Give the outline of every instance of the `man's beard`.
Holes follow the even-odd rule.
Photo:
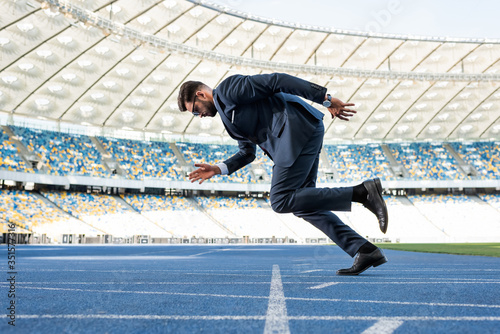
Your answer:
[[[201,101],[203,106],[205,110],[203,113],[206,116],[210,117],[214,117],[217,112],[217,110],[213,101]]]

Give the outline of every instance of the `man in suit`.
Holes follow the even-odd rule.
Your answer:
[[[216,175],[230,174],[250,163],[255,159],[256,146],[257,144],[274,163],[270,194],[270,199],[273,210],[279,213],[291,213],[304,219],[322,231],[353,258],[358,253],[351,268],[338,270],[337,275],[357,275],[367,269],[388,262],[380,249],[366,240],[339,219],[332,211],[351,211],[351,202],[359,202],[376,215],[382,232],[386,232],[388,224],[387,208],[382,196],[382,187],[379,179],[368,180],[354,187],[326,188],[316,188],[319,157],[324,135],[323,114],[299,97],[324,105],[333,117],[348,121],[357,111],[347,108],[353,106],[327,94],[327,89],[316,84],[282,73],[249,76],[235,75],[227,78],[214,89],[198,81],[186,81],[180,88],[178,99],[179,109],[200,117],[213,117],[218,113],[229,135],[238,142],[239,152],[222,163],[213,165],[207,164],[194,164],[198,168],[189,174],[189,179],[200,183]]]

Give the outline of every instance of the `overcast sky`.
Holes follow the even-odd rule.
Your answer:
[[[240,0],[209,0],[209,1],[268,18],[300,23],[343,29],[390,33],[435,36],[485,38],[500,39],[500,1],[495,0],[352,0]]]

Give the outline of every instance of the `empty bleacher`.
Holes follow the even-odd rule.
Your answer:
[[[46,191],[42,193],[16,190],[2,190],[0,196],[2,202],[0,222],[15,221],[19,228],[49,235],[57,242],[62,234],[109,235],[122,238],[138,235],[148,235],[160,238],[287,238],[302,242],[325,239],[324,234],[308,223],[290,214],[280,215],[273,212],[267,200],[260,199],[217,196],[208,197],[198,196],[192,198],[143,194],[125,194],[120,197],[101,193],[86,193],[70,191]],[[496,241],[500,236],[500,194],[480,194],[478,195],[432,195],[386,196],[390,217],[390,227],[386,235],[380,232],[375,216],[355,203],[352,212],[337,214],[363,236],[376,241],[409,242]],[[0,170],[70,176],[77,175],[107,178],[113,177],[105,165],[100,152],[88,136],[18,127],[10,127],[16,137],[15,143],[3,129],[0,133]],[[408,170],[411,180],[500,180],[500,143],[496,141],[478,142],[452,142],[447,146],[438,142],[391,143],[387,144],[394,160]],[[125,173],[114,177],[136,180],[156,179],[187,181],[185,171],[181,167],[176,154],[190,165],[197,163],[219,163],[239,151],[237,145],[205,144],[178,142],[175,154],[169,143],[163,142],[97,137],[104,149]],[[364,144],[324,145],[326,157],[339,176],[339,181],[354,182],[376,177],[389,181],[394,179],[386,154],[379,143]],[[255,161],[232,175],[214,178],[209,182],[228,182],[246,184],[271,181],[266,177],[272,175],[272,161],[258,148]],[[29,167],[18,151],[18,140],[36,157],[44,168],[36,171]],[[473,166],[478,175],[465,175],[463,165]],[[472,221],[475,229],[469,228]]]
[[[0,169],[4,169],[10,171],[17,171],[21,172],[34,173],[33,169],[25,163],[18,153],[18,151],[14,144],[9,138],[3,129],[0,129],[0,153],[1,151],[0,160]]]
[[[160,226],[174,237],[179,238],[189,238],[193,237],[200,238],[222,238],[228,236],[228,233],[210,219],[205,213],[201,211],[189,200],[185,198],[176,196],[163,196],[155,195],[135,194],[133,195],[124,195],[124,199],[142,215]]]
[[[42,167],[37,173],[68,176],[77,175],[111,178],[126,178],[134,180],[153,179],[187,181],[186,173],[167,142],[146,141],[105,137],[97,137],[105,151],[125,174],[115,175],[105,167],[101,154],[88,136],[12,126],[11,128],[22,143],[36,156]],[[399,164],[407,170],[411,180],[443,180],[500,179],[500,143],[496,141],[484,141],[482,142],[450,142],[447,148],[444,143],[430,142],[392,143],[387,144],[396,164]],[[379,143],[370,144],[348,144],[324,145],[324,150],[329,164],[334,167],[340,182],[355,182],[375,177],[388,181],[396,179],[391,169],[389,160]],[[238,151],[237,145],[221,144],[207,144],[179,142],[176,145],[188,165],[192,166],[196,163],[219,163],[229,158]],[[269,182],[272,171],[273,162],[257,147],[256,158],[252,166],[247,166],[228,176],[214,178],[207,182],[224,182],[247,184]],[[0,157],[0,169],[32,173],[36,172],[20,157],[15,146],[3,130],[0,134],[0,145],[2,149]],[[465,173],[448,149],[449,147],[457,153],[464,163],[474,167],[477,172],[477,176]],[[320,171],[319,182],[331,182],[321,175]]]
[[[500,213],[500,194],[479,194],[479,197],[488,204],[499,211]]]
[[[170,236],[170,233],[159,227],[135,211],[119,202],[111,195],[61,191],[47,192],[43,191],[43,195],[63,210],[85,222],[101,232],[101,234],[109,234],[114,236],[123,238],[138,235],[147,235]]]
[[[445,180],[466,179],[467,177],[459,169],[456,161],[445,148],[442,143],[434,143],[423,142],[419,143],[406,143],[396,144],[392,143],[388,145],[395,159],[403,165],[408,171],[412,179],[421,180]]]
[[[54,175],[79,175],[99,177],[109,177],[109,173],[102,163],[100,154],[87,136],[57,132],[17,127],[12,127],[14,132],[22,143],[32,152],[36,154],[38,158],[45,166],[46,173]]]
[[[479,179],[500,179],[500,142],[467,142],[463,143],[457,142],[453,142],[449,144],[460,156],[465,162],[473,166],[477,170]]]
[[[449,195],[430,195],[408,196],[408,198],[424,217],[430,221],[444,233],[447,237],[442,241],[451,242],[496,242],[500,236],[500,219],[499,212],[479,199],[472,196],[462,195]]]
[[[220,163],[227,159],[238,152],[238,147],[235,145],[202,144],[196,143],[191,143],[181,142],[176,144],[177,146],[183,154],[187,163],[193,166],[197,163],[204,163],[213,164]],[[250,166],[245,166],[245,167],[228,176],[226,176],[222,179],[216,178],[208,181],[211,182],[234,182],[246,184],[249,183],[256,183],[255,178],[251,175]]]
[[[47,234],[56,242],[61,242],[61,234],[111,235],[115,238],[125,238],[137,235],[147,235],[153,238],[178,238],[182,239],[197,238],[248,238],[249,242],[273,237],[303,243],[327,241],[327,236],[307,222],[290,214],[277,214],[271,210],[268,199],[244,198],[217,196],[192,198],[145,194],[126,194],[119,196],[63,191],[41,192],[49,201],[43,201],[41,195],[33,192],[14,190],[0,190],[0,199],[4,204],[0,209],[0,221],[14,221],[18,226],[39,234]],[[469,195],[430,195],[384,196],[388,207],[390,222],[388,232],[382,235],[375,216],[359,204],[353,203],[352,212],[335,212],[341,219],[364,237],[375,242],[495,242],[500,236],[500,194],[481,194],[477,196]]]
[[[364,145],[354,144],[348,145],[325,145],[324,148],[326,151],[329,162],[335,167],[342,181],[360,181],[376,177],[387,180],[395,179],[389,167],[389,161],[385,156],[381,147],[379,144],[368,144]]]
[[[387,233],[383,234],[380,230],[376,217],[359,203],[353,203],[351,212],[346,212],[338,213],[339,217],[347,224],[362,236],[375,242],[385,242],[383,241],[410,243],[427,242],[441,242],[445,241],[445,235],[433,222],[428,219],[404,196],[384,196],[387,205],[389,217],[389,227]]]
[[[296,234],[285,224],[277,218],[274,212],[268,207],[264,207],[260,201],[254,198],[243,198],[216,196],[210,197],[196,197],[195,200],[215,219],[221,223],[239,237],[247,236],[251,238],[269,238],[274,236],[275,238],[295,237]]]
[[[0,201],[2,204],[0,207],[0,219],[13,222],[29,231],[34,233],[47,235],[56,242],[61,242],[61,234],[75,234],[98,235],[99,231],[73,217],[68,216],[61,210],[56,207],[47,204],[35,194],[27,191],[13,190],[0,190]]]
[[[105,137],[98,137],[104,148],[119,163],[122,169],[126,171],[128,178],[139,180],[155,178],[158,179],[168,179],[179,180],[184,178],[181,168],[177,164],[177,159],[170,148],[168,143],[111,138]]]

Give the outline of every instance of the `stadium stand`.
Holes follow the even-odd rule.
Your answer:
[[[462,180],[467,178],[458,168],[457,163],[453,157],[448,153],[441,143],[432,143],[423,142],[419,143],[406,143],[396,144],[392,143],[388,144],[394,157],[407,169],[410,174],[412,179],[423,180],[437,180],[460,179]]]
[[[182,197],[174,196],[162,196],[158,195],[138,194],[126,194],[121,197],[128,203],[137,211],[141,213],[153,211],[191,211],[195,209],[191,203],[186,199]]]
[[[482,179],[500,179],[500,142],[467,142],[463,143],[457,142],[453,142],[449,144],[460,156],[465,162],[475,167],[478,173],[478,177]]]
[[[374,242],[401,242],[405,243],[422,242],[445,242],[445,236],[442,231],[423,215],[420,212],[405,196],[384,196],[388,209],[390,220],[390,227],[385,235],[380,230],[376,218],[359,203],[353,203],[351,212],[337,213],[342,220],[361,235]]]
[[[19,228],[38,234],[46,234],[56,243],[60,242],[63,234],[94,236],[99,235],[111,235],[116,239],[142,235],[154,238],[204,239],[217,238],[248,238],[248,242],[269,242],[273,238],[301,243],[330,242],[323,233],[307,222],[290,214],[277,214],[271,210],[268,199],[244,198],[218,196],[189,198],[177,196],[165,196],[146,194],[125,194],[120,197],[109,195],[62,191],[43,191],[41,195],[35,192],[2,189],[0,193],[0,199],[4,204],[0,209],[0,222],[15,222]],[[498,240],[500,233],[500,194],[481,194],[476,197],[471,195],[432,195],[384,196],[390,216],[390,227],[386,234],[381,234],[375,216],[355,202],[351,212],[335,212],[342,220],[363,236],[374,242],[490,242]]]
[[[69,216],[56,207],[47,204],[33,193],[27,191],[13,190],[0,190],[0,202],[3,204],[0,207],[0,219],[13,222],[29,231],[40,234],[45,234],[51,238],[54,242],[61,242],[61,234],[80,234],[95,235],[99,233],[97,230],[75,218]]]
[[[212,197],[196,197],[195,200],[213,217],[220,222],[239,237],[247,236],[251,239],[260,239],[273,237],[285,239],[286,238],[302,241],[308,238],[326,238],[323,234],[313,227],[304,229],[302,223],[309,224],[303,221],[296,223],[301,220],[293,216],[282,219],[282,216],[274,213],[267,203],[264,201],[253,198],[241,198],[217,196]]]
[[[479,198],[498,210],[500,211],[500,194],[479,194]],[[499,222],[500,224],[500,219]]]
[[[220,238],[228,236],[228,232],[223,229],[215,223],[203,212],[197,208],[195,204],[185,198],[176,196],[165,196],[153,195],[136,194],[132,195],[124,195],[124,199],[143,216],[156,223],[173,236],[179,238],[189,238],[193,237],[200,238]]]
[[[35,153],[46,166],[46,173],[54,175],[81,175],[99,177],[109,177],[110,175],[102,163],[100,154],[95,148],[90,140],[87,136],[57,132],[17,127],[11,127],[21,142],[31,151]]]
[[[335,167],[339,175],[341,181],[359,181],[377,177],[387,180],[395,179],[389,168],[389,162],[385,156],[379,144],[356,145],[351,144],[349,145],[325,145],[324,148],[326,150],[329,162]]]
[[[308,223],[290,214],[278,215],[272,211],[267,200],[218,196],[192,198],[143,194],[125,194],[120,197],[102,194],[61,191],[42,192],[54,205],[44,201],[37,192],[1,190],[1,198],[5,204],[1,211],[0,222],[16,221],[20,228],[47,235],[56,242],[60,242],[62,234],[112,235],[116,238],[126,238],[136,235],[147,235],[159,238],[249,238],[259,240],[272,237],[292,239],[299,242],[328,241],[323,233]],[[352,213],[338,213],[339,217],[364,236],[374,241],[407,242],[449,242],[496,241],[500,232],[500,194],[481,194],[477,196],[449,195],[386,196],[392,225],[386,235],[381,233],[372,214],[354,204]],[[40,172],[55,175],[77,175],[112,177],[103,164],[101,155],[87,136],[16,127],[12,127],[13,132],[28,149],[37,155],[46,167]],[[169,143],[98,137],[104,147],[127,173],[125,177],[136,180],[149,179],[161,179],[186,180],[185,174]],[[465,180],[474,178],[463,173],[457,161],[441,142],[388,143],[394,158],[406,168],[413,180]],[[349,182],[360,181],[378,176],[386,180],[394,180],[387,157],[379,144],[324,145],[327,158],[337,171],[341,181]],[[464,162],[474,167],[478,173],[477,179],[500,179],[500,142],[480,142],[454,142],[448,143]],[[188,164],[221,162],[238,151],[235,145],[200,144],[181,142],[176,144]],[[271,181],[260,177],[256,170],[272,175],[272,161],[258,148],[254,163],[226,178],[215,178],[211,182],[227,182],[247,184]],[[0,137],[1,152],[0,169],[35,173],[21,158],[8,134],[1,130]],[[466,222],[474,221],[475,227],[471,232]]]
[[[159,227],[119,201],[114,197],[110,195],[60,191],[52,192],[44,192],[41,193],[51,201],[67,212],[106,234],[124,238],[136,235],[147,235],[170,236],[170,233]]]
[[[292,238],[293,237],[300,243],[316,242],[321,239],[326,242],[328,239],[325,234],[315,227],[306,221],[301,218],[297,217],[291,213],[283,214],[279,214],[272,212],[274,215],[274,219],[276,219],[283,223],[286,227],[293,232]],[[270,208],[270,203],[269,198],[266,198],[266,205]]]
[[[184,178],[181,168],[177,164],[177,159],[170,148],[168,143],[164,142],[144,141],[122,139],[103,137],[99,137],[99,139],[108,153],[110,153],[127,173],[128,178],[139,180],[146,178],[171,179],[180,180]]]
[[[500,143],[495,141],[483,142],[449,142],[450,147],[457,152],[463,162],[474,167],[477,171],[477,176],[467,175],[461,170],[459,164],[442,143],[417,142],[407,143],[389,143],[388,147],[396,161],[404,166],[413,180],[441,180],[500,179]],[[22,143],[40,159],[45,166],[40,172],[55,175],[81,175],[98,177],[117,178],[105,168],[101,155],[88,136],[12,126],[13,130]],[[98,137],[104,148],[126,172],[125,177],[133,180],[156,179],[186,181],[185,172],[168,143],[162,142]],[[336,169],[340,182],[354,182],[376,177],[389,181],[396,179],[389,166],[389,161],[379,143],[353,144],[323,145],[329,163]],[[180,142],[176,144],[185,159],[187,164],[191,166],[197,163],[219,163],[238,152],[238,147],[234,145],[204,144]],[[252,164],[253,168],[249,165],[229,176],[208,180],[208,182],[225,182],[247,184],[270,182],[273,162],[257,147],[256,158]],[[2,149],[0,157],[0,169],[34,173],[19,155],[15,146],[3,129],[0,133],[0,145]],[[318,182],[329,182],[319,170]]]
[[[446,235],[445,242],[491,242],[498,241],[498,236],[500,236],[500,221],[498,211],[475,196],[457,195],[422,195],[418,196],[408,196],[408,198],[420,212]]]
[[[264,170],[263,171],[263,173],[265,173],[269,179],[269,181],[272,175],[272,169],[274,165],[273,161],[268,157],[266,156],[262,150],[258,147],[256,153],[256,157],[253,163],[256,168]]]
[[[183,154],[188,164],[193,165],[196,163],[208,163],[212,164],[219,163],[225,160],[238,152],[238,147],[234,145],[226,145],[204,144],[180,142],[176,144]],[[234,182],[246,184],[251,183],[257,183],[251,172],[250,166],[246,166],[229,176],[224,177],[224,179],[219,179],[207,180],[210,182]]]
[[[20,157],[17,149],[9,138],[9,137],[2,128],[0,131],[0,151],[2,152],[0,156],[0,169],[4,169],[10,171],[15,171],[33,173],[33,169],[26,164]]]

